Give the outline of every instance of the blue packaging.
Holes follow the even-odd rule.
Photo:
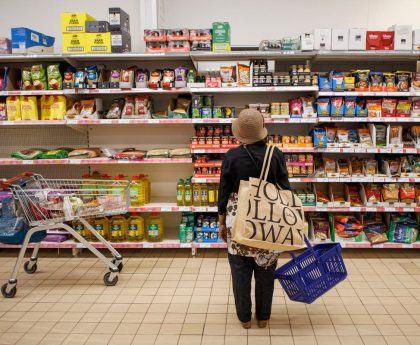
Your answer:
[[[54,49],[55,37],[48,36],[28,28],[21,27],[19,28],[11,28],[12,48],[12,54],[39,53],[53,53]]]
[[[344,97],[332,97],[331,100],[331,111],[330,113],[331,117],[338,116],[342,116],[344,113]]]
[[[350,97],[345,97],[344,104],[344,116],[350,117],[354,117],[356,114],[356,97],[352,96],[348,96]]]
[[[361,99],[357,99],[356,104],[356,116],[363,117],[367,117],[368,113],[366,105],[366,100],[362,98]]]
[[[317,113],[318,117],[327,116],[327,118],[330,114],[331,105],[330,104],[330,99],[328,98],[318,98],[316,103],[317,105]]]
[[[328,75],[318,75],[318,82],[319,90],[322,91],[331,91],[332,89],[332,87]]]
[[[210,107],[202,107],[201,110],[201,118],[211,118],[212,116],[212,108]]]
[[[345,76],[343,72],[334,72],[334,71],[330,73],[330,81],[331,87],[333,91],[344,91],[344,87],[345,83],[344,82],[344,78]]]
[[[326,129],[322,127],[315,127],[312,132],[314,147],[319,148],[326,148],[327,146],[327,138]]]

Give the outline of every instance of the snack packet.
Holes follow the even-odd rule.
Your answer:
[[[328,98],[318,98],[316,102],[317,106],[317,112],[318,116],[329,116],[330,114],[330,99]]]
[[[33,65],[31,68],[31,76],[34,90],[46,90],[47,88],[47,80],[45,70],[43,66],[41,65]]]
[[[344,97],[332,97],[331,100],[331,116],[342,116],[344,113]]]
[[[393,117],[396,115],[396,111],[397,101],[396,99],[395,99],[386,98],[382,99],[382,117]]]
[[[237,82],[238,86],[245,86],[250,84],[251,77],[250,76],[250,66],[238,63],[237,66],[238,74],[237,78]]]
[[[31,73],[31,68],[29,67],[23,67],[22,70],[22,90],[32,90],[33,88]]]
[[[368,117],[381,117],[382,115],[382,104],[380,100],[367,100],[366,103],[368,115]]]
[[[352,117],[356,115],[356,97],[351,97],[351,96],[349,97],[345,97],[344,104],[344,116],[347,116]]]
[[[34,121],[38,120],[38,113],[37,100],[36,96],[20,96],[20,100],[21,114],[22,120]]]
[[[63,88],[62,79],[58,64],[53,64],[55,65],[49,65],[47,68],[48,88],[50,90],[60,90]]]
[[[399,100],[397,105],[396,107],[396,111],[395,113],[397,117],[410,117],[411,115],[411,108],[412,102],[409,100]]]
[[[7,117],[9,121],[15,121],[22,120],[21,111],[20,101],[19,96],[10,96],[6,98],[6,109]]]

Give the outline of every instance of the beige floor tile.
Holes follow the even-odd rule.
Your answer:
[[[292,335],[292,331],[290,325],[274,324],[269,323],[269,331],[271,336],[290,336]]]
[[[140,323],[128,323],[122,322],[118,327],[115,333],[115,334],[124,335],[133,335],[137,334],[138,329],[140,325]]]
[[[226,336],[246,336],[248,333],[248,331],[241,326],[238,321],[235,323],[226,324],[225,332]]]
[[[374,325],[356,325],[356,328],[360,336],[377,335],[381,335],[381,333],[378,328]]]
[[[226,335],[225,338],[225,345],[246,345],[247,343],[247,337],[245,336],[238,336]],[[279,342],[273,342],[273,340],[272,339],[272,344],[280,344]],[[281,344],[288,345],[288,343],[284,342],[285,343],[281,343]]]
[[[313,327],[314,332],[316,336],[323,335],[337,335],[337,334],[333,325],[317,325]]]
[[[411,345],[416,345],[420,343],[420,336],[408,336],[407,338]]]
[[[387,344],[384,337],[382,336],[362,336],[362,341],[367,345],[387,345]]]
[[[112,336],[112,334],[91,334],[87,340],[85,344],[88,345],[99,345],[108,344]]]
[[[72,345],[85,344],[85,343],[89,337],[89,335],[87,334],[81,334],[71,333],[73,334],[69,334],[67,338],[64,340],[63,345]]]
[[[182,327],[183,325],[182,323],[174,324],[165,324],[163,323],[160,329],[159,334],[168,335],[177,335],[181,334]]]
[[[334,325],[336,332],[338,336],[353,336],[358,334],[356,327],[353,325]]]
[[[271,341],[270,336],[248,336],[248,345],[270,345]]]
[[[201,344],[202,336],[203,335],[182,335],[179,337],[178,344],[179,345],[196,345]]]
[[[340,344],[339,338],[336,336],[316,336],[317,343],[321,345],[335,345]]]
[[[345,315],[331,315],[331,322],[335,325],[349,325],[353,324],[353,321],[349,314],[348,316],[347,314]]]
[[[389,325],[393,325],[395,324],[394,320],[391,316],[387,315],[375,315],[373,318],[373,322],[374,320],[375,324]]]
[[[395,325],[377,325],[378,328],[383,336],[390,336],[401,335],[403,334],[399,328]]]
[[[180,335],[158,335],[155,341],[155,345],[176,345],[178,344],[179,336]]]
[[[50,333],[74,333],[76,332],[72,332],[77,323],[75,322],[62,322],[62,321],[54,324],[50,331]]]
[[[206,335],[210,336],[213,335],[224,336],[225,334],[226,328],[224,324],[205,324],[203,334]]]
[[[101,322],[100,324],[99,322],[93,333],[98,334],[114,334],[119,325],[119,323],[113,323],[105,322]]]
[[[157,324],[141,324],[138,329],[137,334],[144,335],[157,335],[159,332],[162,325],[159,323]]]
[[[204,324],[202,323],[184,323],[183,326],[181,334],[186,335],[202,335],[203,333],[204,328]]]
[[[418,325],[400,325],[398,326],[405,336],[420,336],[420,326]]]
[[[30,345],[39,344],[44,337],[44,335],[42,334],[24,334],[16,343],[16,345]],[[1,339],[0,342],[1,344]]]
[[[66,334],[48,334],[44,336],[40,342],[39,345],[54,345],[61,344],[68,335]]]
[[[295,336],[293,337],[294,343],[296,345],[317,345],[317,341],[315,336]]]
[[[410,343],[408,339],[404,336],[388,336],[384,338],[387,343],[387,345],[410,345]]]
[[[134,313],[127,313],[125,314],[123,319],[122,320],[123,323],[135,323],[139,324],[140,323],[144,320],[145,314],[146,313],[137,313],[132,312]]]
[[[361,337],[359,336],[339,336],[340,344],[343,345],[364,345],[364,343]]]
[[[206,335],[204,334],[202,338],[201,345],[224,345],[225,343],[225,339],[224,335]],[[227,345],[229,345],[228,343]]]
[[[291,325],[291,328],[293,336],[312,336],[314,335],[314,331],[311,325]],[[315,328],[319,327],[317,326],[313,327]]]

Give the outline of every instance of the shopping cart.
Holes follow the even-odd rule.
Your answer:
[[[3,183],[3,188],[10,188],[15,200],[16,212],[26,218],[29,224],[30,228],[26,234],[10,279],[7,283],[2,286],[1,291],[4,297],[11,298],[15,296],[17,288],[17,274],[32,235],[38,232],[53,229],[61,228],[66,230],[85,247],[98,257],[111,270],[104,275],[104,282],[106,286],[114,286],[118,281],[118,274],[123,268],[122,257],[89,223],[86,219],[91,218],[123,214],[127,212],[130,200],[129,189],[130,181],[118,180],[79,180],[57,179],[45,179],[40,175],[29,173],[24,173]],[[106,257],[69,225],[74,221],[80,221],[88,231],[112,253],[114,259],[110,260]],[[35,273],[37,269],[37,259],[40,243],[35,243],[31,259],[24,264],[24,271],[29,274]]]
[[[310,304],[347,277],[347,271],[341,253],[341,245],[338,243],[333,243],[319,244],[312,247],[306,236],[305,241],[307,245],[307,249],[296,257],[291,251],[292,260],[287,263],[276,270],[275,276],[279,281],[289,298],[294,301]]]

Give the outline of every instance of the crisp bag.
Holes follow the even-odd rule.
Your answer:
[[[281,189],[280,187],[268,182],[267,179],[275,146],[268,146],[266,152],[261,173],[260,178],[251,178],[247,181],[242,180],[239,187],[237,212],[231,232],[233,241],[248,246],[261,249],[281,251],[290,251],[300,249],[305,247],[304,240],[304,214],[301,200],[290,191]]]

